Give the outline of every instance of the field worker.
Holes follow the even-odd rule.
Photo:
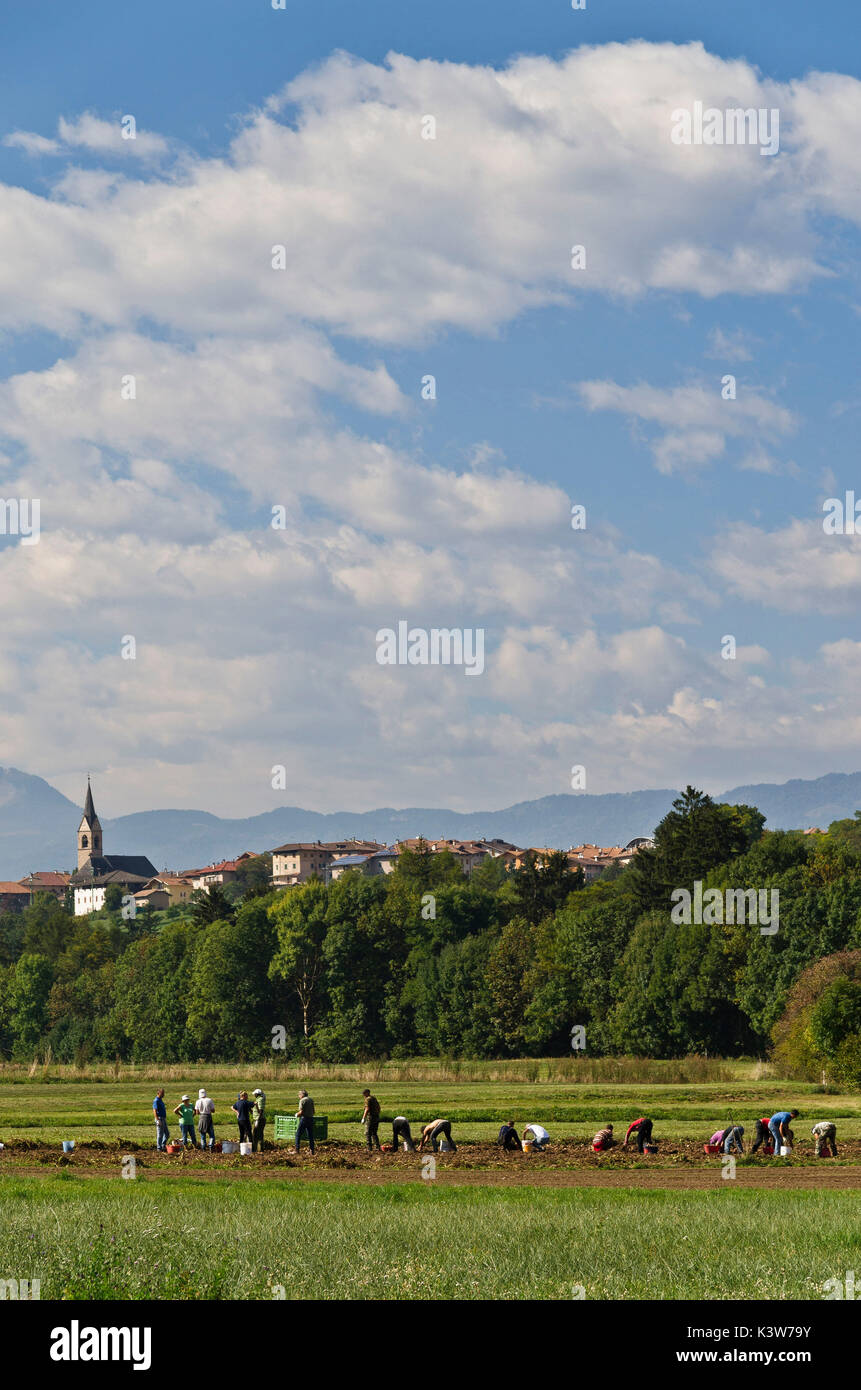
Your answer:
[[[608,1150],[618,1144],[613,1135],[613,1124],[609,1123],[596,1133],[593,1139],[592,1144],[593,1150],[600,1152]]]
[[[180,1120],[181,1138],[184,1146],[190,1142],[192,1147],[196,1149],[197,1145],[194,1135],[194,1116],[195,1112],[188,1095],[183,1095],[180,1103],[175,1109],[173,1113],[177,1115]]]
[[[626,1137],[622,1147],[627,1148],[631,1134],[636,1131],[638,1149],[639,1153],[644,1153],[644,1145],[651,1140],[653,1121],[646,1117],[640,1117],[630,1124],[626,1133]]]
[[[200,1088],[198,1099],[195,1103],[194,1110],[198,1117],[198,1129],[201,1140],[201,1147],[212,1151],[215,1140],[213,1118],[215,1107],[214,1102],[208,1097],[204,1088]]]
[[[744,1154],[744,1146],[743,1142],[744,1128],[742,1125],[735,1125],[728,1128],[723,1132],[722,1141],[723,1152],[727,1154],[731,1153],[734,1147],[739,1154]]]
[[[791,1134],[789,1130],[790,1120],[799,1116],[798,1109],[790,1111],[777,1112],[770,1118],[768,1126],[773,1140],[775,1156],[779,1155],[780,1147],[784,1144],[791,1147]]]
[[[239,1094],[238,1098],[231,1108],[237,1117],[239,1136],[239,1142],[251,1142],[251,1105],[249,1101],[247,1091],[243,1090]]]
[[[251,1132],[252,1144],[252,1152],[263,1151],[264,1143],[264,1134],[266,1123],[266,1099],[265,1094],[261,1088],[255,1088],[253,1092],[254,1099],[252,1116],[253,1120],[253,1127]]]
[[[410,1125],[406,1117],[402,1116],[397,1116],[393,1121],[393,1135],[392,1142],[394,1151],[398,1151],[399,1147],[399,1143],[402,1139],[408,1152],[415,1152],[415,1147],[412,1138]]]
[[[452,1151],[456,1151],[456,1147],[451,1134],[451,1122],[447,1119],[437,1119],[423,1126],[419,1148],[419,1152],[423,1151],[426,1143],[430,1142],[435,1153],[441,1138],[445,1137]]]
[[[830,1148],[831,1156],[837,1158],[836,1139],[836,1123],[829,1121],[821,1121],[814,1125],[811,1131],[815,1141],[815,1155],[819,1158],[823,1144],[827,1152]]]
[[[755,1138],[751,1148],[751,1153],[755,1153],[761,1145],[766,1145],[770,1142],[769,1123],[769,1117],[762,1117],[756,1120]]]
[[[169,1135],[166,1116],[166,1108],[164,1102],[164,1088],[159,1088],[153,1101],[153,1108],[156,1130],[157,1150],[165,1151]]]
[[[314,1124],[314,1101],[303,1088],[299,1093],[299,1108],[296,1113],[298,1121],[295,1140],[295,1152],[299,1154],[301,1139],[304,1134],[308,1138],[311,1155],[315,1152],[314,1136],[313,1132]]]
[[[714,1132],[708,1142],[710,1147],[721,1147],[723,1140],[724,1130]]]
[[[497,1144],[507,1151],[521,1150],[521,1141],[516,1131],[513,1119],[508,1119],[501,1127],[498,1134]]]
[[[379,1151],[381,1147],[378,1132],[381,1109],[378,1099],[372,1095],[369,1089],[363,1090],[364,1108],[361,1124],[366,1128],[366,1140],[368,1149],[371,1153],[375,1144]]]
[[[539,1124],[534,1123],[524,1127],[523,1134],[523,1138],[524,1142],[531,1139],[535,1147],[542,1150],[550,1140],[550,1136],[547,1130]]]

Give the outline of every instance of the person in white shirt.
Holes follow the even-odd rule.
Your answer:
[[[523,1140],[527,1141],[532,1138],[536,1148],[543,1149],[549,1141],[550,1137],[548,1132],[544,1127],[539,1124],[530,1124],[525,1127],[523,1131]]]
[[[215,1108],[213,1100],[208,1097],[204,1088],[200,1088],[198,1099],[195,1104],[194,1109],[198,1116],[198,1128],[201,1140],[201,1147],[205,1149],[208,1147],[210,1151],[213,1149],[215,1140],[213,1118]]]

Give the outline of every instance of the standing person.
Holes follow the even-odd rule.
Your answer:
[[[762,1117],[756,1120],[755,1135],[754,1141],[751,1148],[751,1153],[755,1153],[761,1145],[766,1145],[770,1142],[769,1121],[769,1117]]]
[[[643,1154],[645,1144],[651,1140],[653,1121],[646,1117],[640,1117],[629,1125],[622,1148],[627,1149],[631,1133],[636,1131],[638,1151]]]
[[[207,1095],[205,1088],[200,1088],[198,1099],[195,1103],[194,1110],[198,1117],[198,1129],[201,1141],[201,1148],[213,1151],[215,1139],[213,1118],[215,1109],[214,1102]]]
[[[254,1092],[253,1115],[253,1127],[251,1132],[252,1144],[252,1152],[263,1151],[264,1143],[264,1134],[266,1123],[266,1097],[261,1088],[255,1088]]]
[[[405,1116],[397,1116],[393,1121],[393,1149],[397,1152],[399,1148],[399,1142],[402,1138],[408,1152],[415,1152],[415,1147],[412,1139],[410,1125]]]
[[[366,1129],[366,1140],[368,1149],[371,1153],[375,1144],[379,1151],[381,1147],[378,1132],[381,1109],[378,1099],[372,1095],[369,1089],[365,1089],[363,1093],[364,1101],[364,1110],[361,1122]]]
[[[731,1153],[734,1147],[739,1154],[744,1154],[744,1145],[743,1141],[744,1129],[743,1125],[735,1125],[729,1127],[723,1131],[721,1141],[723,1152],[727,1154]]]
[[[169,1135],[166,1116],[166,1109],[164,1101],[164,1088],[159,1088],[153,1101],[153,1109],[156,1128],[157,1151],[165,1151]]]
[[[299,1108],[296,1113],[298,1120],[295,1142],[295,1152],[299,1154],[301,1139],[303,1134],[308,1137],[311,1155],[315,1153],[314,1132],[314,1101],[303,1088],[299,1093]]]
[[[774,1143],[774,1155],[779,1156],[781,1145],[791,1146],[791,1136],[789,1130],[790,1120],[797,1117],[799,1113],[796,1108],[791,1111],[777,1112],[771,1116],[768,1126]]]
[[[836,1123],[829,1121],[821,1121],[814,1125],[811,1131],[815,1141],[815,1155],[819,1158],[823,1144],[827,1152],[830,1148],[831,1156],[837,1158],[836,1137]]]
[[[451,1135],[451,1122],[446,1119],[436,1119],[423,1127],[418,1152],[422,1152],[427,1142],[431,1143],[434,1152],[437,1152],[440,1138],[445,1137],[452,1151],[457,1150]]]
[[[239,1094],[238,1098],[231,1108],[237,1116],[239,1135],[239,1142],[251,1142],[252,1138],[251,1127],[251,1105],[249,1101],[247,1091],[243,1090]]]
[[[508,1119],[501,1127],[498,1134],[497,1144],[507,1151],[521,1150],[521,1141],[516,1131],[513,1119]]]
[[[173,1113],[177,1115],[180,1120],[181,1138],[184,1146],[190,1143],[193,1148],[198,1148],[194,1135],[194,1116],[195,1112],[188,1095],[183,1095],[180,1103],[175,1109]]]

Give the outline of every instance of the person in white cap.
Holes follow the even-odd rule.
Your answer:
[[[197,1143],[194,1136],[194,1122],[195,1108],[191,1105],[189,1095],[183,1095],[180,1103],[173,1112],[180,1118],[181,1138],[184,1145],[190,1143],[192,1147],[197,1148]]]
[[[215,1140],[213,1118],[215,1108],[213,1100],[208,1097],[204,1088],[200,1088],[198,1099],[193,1108],[198,1117],[198,1128],[201,1139],[201,1147],[212,1151]]]
[[[264,1132],[266,1123],[266,1097],[261,1088],[255,1088],[253,1092],[254,1100],[252,1114],[252,1152],[257,1152],[259,1146],[261,1153],[263,1149]]]

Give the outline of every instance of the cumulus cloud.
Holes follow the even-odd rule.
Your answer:
[[[60,121],[55,137],[15,131],[6,144],[62,161],[49,193],[0,187],[0,312],[10,332],[48,329],[68,339],[54,362],[0,382],[4,495],[41,497],[43,536],[37,547],[0,544],[0,585],[17,600],[4,609],[2,761],[44,773],[77,795],[82,759],[105,774],[116,811],[169,802],[249,813],[271,803],[270,765],[287,765],[289,801],[321,807],[418,799],[468,807],[565,789],[571,762],[592,764],[591,791],[685,780],[692,759],[720,787],[727,753],[780,758],[798,746],[804,703],[824,698],[814,671],[794,691],[772,682],[768,653],[751,643],[725,664],[697,629],[717,609],[714,574],[729,592],[785,607],[788,580],[809,604],[819,576],[834,604],[848,603],[856,587],[851,548],[829,550],[799,523],[810,563],[792,561],[792,540],[738,527],[723,534],[706,578],[636,548],[591,517],[588,532],[572,533],[565,490],[516,470],[480,439],[456,469],[394,441],[393,422],[418,423],[386,355],[451,329],[494,334],[531,306],[572,303],[585,292],[629,298],[667,289],[700,295],[780,293],[804,287],[828,270],[820,213],[861,221],[852,130],[859,83],[818,74],[787,86],[769,82],[747,63],[714,58],[700,45],[630,43],[580,49],[560,60],[522,56],[499,69],[390,56],[380,65],[336,56],[249,114],[222,158],[204,158],[146,131],[125,142],[118,122],[92,112]],[[618,412],[646,434],[663,473],[709,463],[736,444],[743,467],[767,470],[796,420],[761,388],[742,389],[733,403],[705,383],[661,389],[606,380],[581,385],[586,407]],[[487,627],[487,674],[378,667],[373,633],[402,618],[419,625]],[[755,148],[678,148],[670,140],[672,110],[694,102],[781,107],[781,155],[764,161]],[[851,694],[839,691],[830,704],[835,729],[849,729]],[[744,361],[745,343],[729,336],[711,345]],[[852,653],[826,651],[824,668],[851,668]],[[587,246],[586,270],[571,269],[571,245]],[[137,637],[137,661],[121,660],[123,635]],[[274,505],[284,507],[283,528],[268,525]],[[273,268],[273,248],[284,246],[284,270]],[[666,630],[685,622],[690,641]],[[437,138],[421,138],[429,114]]]
[[[794,415],[756,389],[737,387],[737,398],[723,400],[719,381],[712,385],[694,384],[668,389],[657,388],[644,383],[628,388],[608,379],[580,383],[577,390],[588,409],[617,412],[638,423],[656,426],[659,432],[649,439],[657,470],[664,474],[694,470],[723,456],[728,438],[776,439],[789,433],[797,426]],[[747,453],[738,466],[759,471],[779,471],[760,446]]]

